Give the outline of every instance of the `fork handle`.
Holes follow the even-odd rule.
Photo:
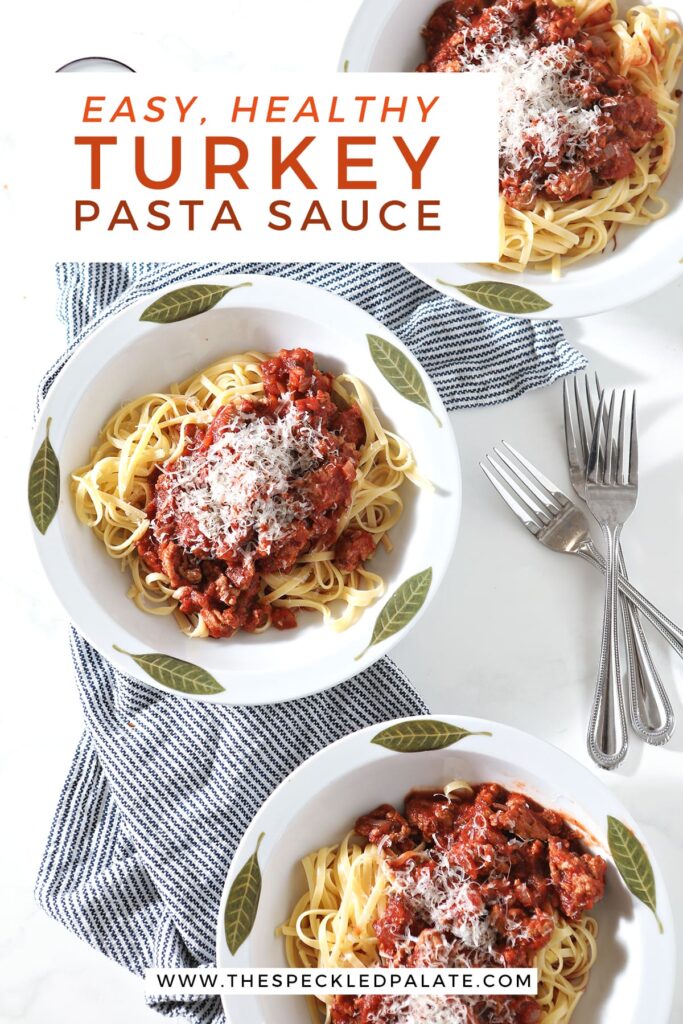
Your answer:
[[[607,559],[602,640],[599,668],[588,731],[588,750],[595,763],[607,770],[617,767],[625,758],[628,748],[628,740],[619,660],[618,639],[618,546],[621,528],[618,524],[614,526],[604,523],[603,528],[607,546]]]
[[[652,624],[683,660],[683,630],[663,613],[631,584],[626,576],[620,575],[618,583],[620,593],[624,595]],[[606,562],[592,541],[579,549],[578,553],[602,572],[606,573]]]
[[[631,724],[635,732],[650,745],[662,745],[670,741],[675,725],[675,718],[672,706],[653,661],[637,608],[622,595],[620,600],[628,660],[629,696],[629,707]],[[628,577],[622,550],[619,544],[618,557],[620,574],[627,581]]]

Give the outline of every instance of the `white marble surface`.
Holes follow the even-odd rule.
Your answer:
[[[11,361],[0,426],[6,480],[17,481],[18,499],[4,501],[5,530],[14,540],[0,563],[4,647],[3,712],[0,723],[0,782],[5,830],[0,855],[3,912],[0,916],[0,1022],[35,1024],[151,1024],[156,1016],[144,1007],[140,982],[48,920],[33,904],[32,887],[60,787],[81,730],[81,714],[72,679],[65,617],[40,572],[30,539],[23,494],[33,398],[41,373],[63,346],[63,332],[56,320],[53,270],[37,257],[30,269],[12,264],[12,247],[4,245],[2,302],[5,357]],[[601,607],[600,578],[583,564],[545,551],[518,525],[488,485],[477,465],[485,450],[504,437],[530,455],[561,483],[567,481],[562,444],[560,387],[555,385],[498,408],[462,412],[452,416],[462,454],[465,511],[451,574],[431,612],[396,651],[396,657],[434,711],[486,715],[529,729],[587,763],[583,735],[598,653]],[[72,0],[66,4],[15,9],[16,32],[4,32],[0,48],[4,70],[15,76],[29,68],[51,69],[73,58],[99,52],[144,69],[237,69],[250,63],[247,48],[256,33],[259,53],[274,67],[296,67],[303,42],[316,46],[308,58],[312,73],[334,63],[355,0],[327,6],[313,0],[266,0],[258,7],[235,1],[187,5],[121,2],[108,10]],[[569,339],[584,351],[606,384],[638,385],[641,401],[641,496],[624,538],[632,578],[678,621],[683,621],[683,538],[680,528],[683,505],[683,281],[632,307],[565,325]],[[681,793],[683,789],[683,664],[656,640],[652,643],[679,717],[679,731],[667,749],[647,749],[634,742],[625,769],[602,777],[632,811],[662,866],[676,913],[683,912]],[[10,203],[20,141],[6,132],[0,138],[1,177],[0,212]],[[683,1020],[683,980],[677,989],[675,1009],[669,1024]],[[29,32],[31,19],[40,19],[40,36]],[[308,15],[313,20],[305,33],[299,27]],[[273,13],[268,25],[260,11]]]

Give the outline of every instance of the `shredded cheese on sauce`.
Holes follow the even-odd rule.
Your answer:
[[[402,994],[386,997],[386,1001],[378,1014],[370,1013],[368,1019],[371,1024],[384,1024],[387,1020],[393,1024],[475,1024],[481,1019],[479,1015],[475,1018],[466,997],[429,995],[417,996]],[[479,1008],[485,1007],[488,1012],[487,1021],[491,1024],[515,1024],[515,1018],[509,1005],[489,999],[483,998],[479,1001]]]
[[[491,923],[489,913],[478,896],[478,885],[467,878],[461,868],[449,861],[445,850],[434,847],[429,852],[429,858],[437,865],[433,870],[421,872],[392,870],[384,859],[381,864],[389,880],[388,891],[405,899],[418,916],[430,924],[417,938],[407,930],[396,942],[397,962],[404,963],[419,948],[422,935],[434,943],[423,966],[462,968],[491,965],[500,961],[495,949],[496,932]],[[412,996],[404,993],[388,998],[373,1020],[373,1024],[389,1021],[393,1024],[473,1024],[472,1009],[465,998],[450,996]],[[504,1003],[481,999],[489,1011],[491,1024],[512,1024],[515,1018],[510,1007]],[[501,895],[498,902],[504,907],[508,899]]]
[[[237,412],[235,418],[224,427],[220,435],[205,451],[183,455],[165,471],[171,476],[170,494],[180,517],[186,513],[194,519],[207,542],[208,553],[214,558],[226,551],[242,551],[247,557],[258,548],[260,554],[266,554],[294,520],[307,512],[310,507],[302,495],[291,495],[292,483],[323,463],[324,456],[321,444],[323,436],[310,414],[300,412],[290,401],[282,414],[275,418],[263,417],[251,412]]]
[[[468,1013],[467,1005],[460,999],[456,997],[435,996],[427,995],[418,997],[402,994],[390,997],[390,1019],[398,1024],[472,1024],[472,1015]]]
[[[448,946],[452,945],[451,939],[455,939],[471,953],[486,956],[486,962],[491,963],[496,957],[494,946],[496,935],[478,893],[476,884],[466,879],[463,870],[449,861],[446,852],[436,848],[430,849],[430,859],[436,866],[432,871],[392,871],[383,860],[383,868],[389,876],[389,893],[403,896],[419,918],[429,922],[429,929],[449,937]],[[406,955],[412,953],[419,940],[408,931],[396,951],[401,953],[403,963]]]
[[[477,1024],[480,1016],[475,1017],[466,997],[425,994],[418,997],[404,993],[387,997],[379,1013],[370,1013],[367,1020],[373,1024],[384,1024],[387,1020],[393,1024]],[[515,1018],[509,1005],[492,999],[481,998],[478,1002],[480,1011],[484,1006],[488,1012],[486,1019],[491,1024],[515,1024]]]
[[[598,129],[602,113],[597,104],[585,110],[580,104],[575,82],[571,86],[568,72],[574,65],[576,53],[574,44],[559,42],[541,48],[534,35],[505,37],[504,29],[509,27],[501,23],[501,31],[486,43],[480,42],[464,50],[457,57],[463,69],[499,73],[501,77],[499,126],[500,136],[500,154],[506,166],[514,170],[529,159],[527,141],[547,159],[573,158],[588,142]],[[589,82],[589,69],[584,63],[582,80]],[[468,29],[463,34],[467,42]]]

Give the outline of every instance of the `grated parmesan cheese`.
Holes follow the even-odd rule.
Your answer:
[[[480,1011],[485,1010],[487,1024],[516,1024],[515,1016],[509,1005],[503,1002],[485,998],[478,999],[478,1013],[476,1017],[465,997],[438,995],[423,995],[419,997],[403,994],[386,997],[381,1009],[375,1013],[370,1013],[368,1017],[369,1024],[429,1024],[475,1024],[482,1019]]]
[[[472,1015],[468,1013],[468,1008],[464,1001],[457,997],[435,996],[427,995],[418,997],[402,994],[389,997],[387,1004],[382,1012],[389,1011],[390,1019],[398,1024],[472,1024]]]
[[[598,129],[602,115],[600,107],[595,104],[589,108],[581,107],[577,85],[590,83],[590,67],[582,60],[580,83],[569,73],[576,65],[578,54],[573,43],[558,42],[542,48],[534,35],[521,36],[515,29],[510,39],[511,26],[501,20],[500,30],[487,42],[476,42],[476,35],[468,45],[469,28],[463,31],[464,46],[457,56],[462,69],[499,73],[501,77],[499,126],[500,152],[504,165],[513,170],[530,161],[526,141],[548,160],[574,159],[579,151],[585,148]]]
[[[501,962],[495,948],[496,932],[478,894],[479,884],[468,879],[461,868],[449,861],[446,851],[436,846],[429,850],[429,858],[436,866],[431,871],[417,872],[394,870],[382,859],[382,866],[389,880],[388,891],[405,899],[419,918],[428,922],[428,931],[437,933],[444,941],[429,966],[460,968],[493,965]],[[471,1003],[466,997],[430,995],[417,997],[404,993],[387,997],[371,1019],[374,1024],[475,1024]],[[513,1010],[506,1002],[477,997],[479,1010],[485,1007],[489,1024],[513,1024],[515,1018]],[[406,963],[421,940],[408,929],[396,943],[396,963]],[[472,830],[476,848],[477,816],[474,817]],[[504,912],[508,897],[500,896],[498,901]]]
[[[403,896],[418,916],[429,923],[429,927],[456,940],[456,947],[463,946],[478,958],[486,956],[488,964],[496,957],[494,946],[496,934],[490,923],[488,912],[483,908],[477,885],[466,878],[462,869],[449,861],[445,851],[435,847],[430,852],[430,858],[436,866],[433,870],[415,873],[398,871],[392,872],[385,863],[384,869],[390,876],[389,892]],[[417,940],[408,930],[401,945],[402,963],[412,950]]]
[[[257,549],[260,555],[267,554],[292,522],[309,511],[309,505],[302,496],[291,494],[293,482],[322,464],[324,458],[322,446],[323,434],[310,415],[301,412],[290,401],[281,415],[275,418],[262,417],[252,412],[238,412],[207,450],[182,456],[166,471],[170,477],[169,498],[174,502],[177,519],[187,514],[195,520],[206,542],[206,549],[211,557],[219,557],[227,551],[243,553],[248,559]]]

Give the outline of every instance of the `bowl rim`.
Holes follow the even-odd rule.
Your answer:
[[[401,631],[365,651],[362,657],[344,667],[345,658],[337,659],[335,671],[316,673],[314,664],[278,672],[278,679],[291,681],[288,688],[257,699],[250,698],[249,693],[230,698],[230,662],[218,681],[226,683],[222,692],[208,695],[173,691],[148,675],[130,657],[99,642],[81,597],[92,591],[76,572],[82,595],[73,595],[54,570],[55,550],[60,548],[59,558],[69,558],[63,539],[53,545],[51,533],[43,537],[31,522],[31,528],[40,563],[59,602],[78,632],[116,669],[167,695],[206,703],[259,706],[302,698],[322,692],[361,673],[387,654],[398,642],[404,639],[426,611],[444,579],[451,563],[460,523],[462,503],[462,475],[457,442],[448,413],[427,371],[395,333],[355,303],[318,285],[275,275],[237,271],[233,273],[189,274],[170,284],[164,285],[126,304],[114,313],[106,315],[88,331],[64,364],[42,403],[34,424],[28,455],[27,473],[38,449],[45,437],[46,425],[55,407],[74,380],[79,381],[81,363],[90,358],[91,351],[103,334],[123,318],[146,307],[167,292],[193,284],[233,285],[247,281],[261,284],[269,293],[269,298],[260,303],[258,289],[239,291],[240,299],[230,301],[228,293],[213,309],[218,309],[227,298],[230,310],[264,311],[309,316],[314,321],[334,326],[338,317],[355,323],[366,333],[379,332],[418,366],[432,407],[442,426],[441,436],[448,449],[453,471],[449,480],[449,497],[453,513],[443,525],[438,558],[432,560],[432,581],[423,605]],[[102,373],[105,363],[114,353],[110,348],[95,372],[90,371],[87,385],[69,389],[83,401],[91,381]],[[139,641],[107,613],[106,617],[113,624],[112,635],[123,636],[122,646],[141,645]],[[319,674],[320,680],[301,687],[292,682],[295,670],[301,679]],[[390,596],[389,591],[375,605],[377,615]],[[63,486],[59,505],[71,498]],[[347,353],[340,353],[338,357],[346,369]],[[323,320],[318,309],[321,304],[327,314]],[[145,330],[163,325],[144,323]],[[316,309],[310,315],[305,299]],[[98,612],[92,622],[102,617]],[[275,674],[264,671],[263,676]]]
[[[265,800],[247,827],[236,849],[227,871],[219,905],[216,923],[216,965],[225,967],[223,925],[224,911],[231,885],[247,857],[253,852],[258,833],[266,832],[261,849],[268,850],[268,835],[262,821],[287,789],[298,786],[310,772],[317,783],[327,782],[327,775],[338,776],[353,768],[363,767],[370,772],[373,761],[387,755],[387,750],[371,741],[378,733],[394,725],[417,720],[437,720],[469,730],[463,754],[508,757],[510,748],[520,754],[521,762],[535,755],[539,773],[543,771],[549,779],[552,772],[571,775],[574,788],[587,793],[596,804],[602,804],[637,836],[643,838],[641,828],[613,790],[604,784],[598,775],[561,748],[529,732],[496,720],[465,715],[429,713],[398,718],[370,724],[327,745],[304,761],[281,782]],[[655,990],[658,1013],[662,1022],[669,1020],[673,1002],[676,972],[676,940],[673,913],[667,888],[660,867],[648,841],[643,839],[655,879],[657,915],[663,926],[664,948],[658,952],[657,961],[661,966]],[[345,750],[339,771],[322,773],[319,766],[341,750]],[[222,1008],[229,1020],[233,999],[245,1000],[253,997],[221,994]],[[602,856],[614,867],[614,862],[607,843],[606,837],[596,837]],[[364,744],[364,757],[354,757],[354,748]],[[242,966],[272,966],[262,964],[252,965],[248,962]],[[654,921],[651,911],[644,907],[648,916]],[[327,840],[322,836],[318,839],[321,845]],[[413,756],[398,752],[395,756]],[[634,905],[643,906],[633,897]],[[241,950],[249,944],[247,937]],[[519,785],[524,790],[523,777]]]

